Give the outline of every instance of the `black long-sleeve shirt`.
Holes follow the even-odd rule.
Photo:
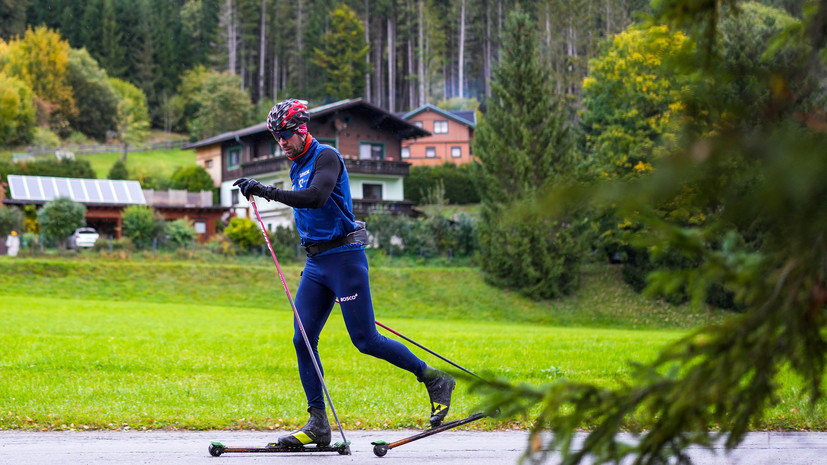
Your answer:
[[[342,167],[339,158],[333,150],[325,149],[318,155],[314,167],[315,173],[313,179],[308,187],[300,190],[285,190],[272,187],[267,188],[266,198],[280,202],[294,208],[321,208],[330,196],[335,186]]]

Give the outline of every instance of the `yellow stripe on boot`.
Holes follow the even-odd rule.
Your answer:
[[[292,436],[296,438],[302,445],[306,445],[312,443],[313,441],[314,440],[303,431],[298,431],[292,434]]]

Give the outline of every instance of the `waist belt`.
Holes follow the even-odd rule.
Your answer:
[[[357,229],[357,230],[341,238],[330,241],[329,242],[308,244],[305,248],[308,257],[312,257],[319,254],[343,245],[360,242],[364,242],[359,238],[357,233],[365,230],[361,229]]]

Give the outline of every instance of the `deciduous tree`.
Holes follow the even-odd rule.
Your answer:
[[[86,207],[82,204],[76,202],[67,197],[61,197],[46,203],[38,212],[37,217],[41,230],[46,237],[53,239],[58,243],[59,248],[63,249],[66,245],[66,240],[76,229],[85,225]]]
[[[128,145],[143,141],[148,134],[149,126],[149,117],[146,102],[146,97],[140,89],[129,83],[116,78],[110,78],[109,82],[119,98],[117,106],[117,136],[123,145],[122,161],[127,161]]]

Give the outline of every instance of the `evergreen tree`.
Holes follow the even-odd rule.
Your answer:
[[[125,75],[127,68],[126,59],[126,55],[122,45],[123,35],[121,31],[122,25],[117,22],[113,0],[104,0],[103,7],[101,14],[101,30],[102,34],[101,41],[101,63],[109,76],[121,78]]]
[[[363,96],[365,88],[365,75],[367,71],[366,58],[369,48],[364,39],[364,27],[351,8],[344,4],[330,13],[330,30],[324,34],[322,48],[315,48],[312,62],[321,69],[325,77],[325,95],[336,100],[353,98]]]
[[[124,180],[128,179],[129,174],[126,165],[124,161],[119,159],[114,163],[109,172],[106,179],[117,180]]]
[[[516,288],[535,298],[549,298],[569,293],[577,287],[583,240],[580,230],[583,221],[558,221],[521,213],[535,202],[543,189],[565,180],[570,171],[570,137],[566,122],[566,108],[561,99],[552,92],[547,72],[539,60],[536,30],[528,15],[518,10],[507,17],[502,59],[493,73],[492,98],[486,101],[485,110],[476,128],[474,150],[480,161],[478,188],[482,202],[482,220],[480,224],[481,267],[489,281],[500,286]]]

